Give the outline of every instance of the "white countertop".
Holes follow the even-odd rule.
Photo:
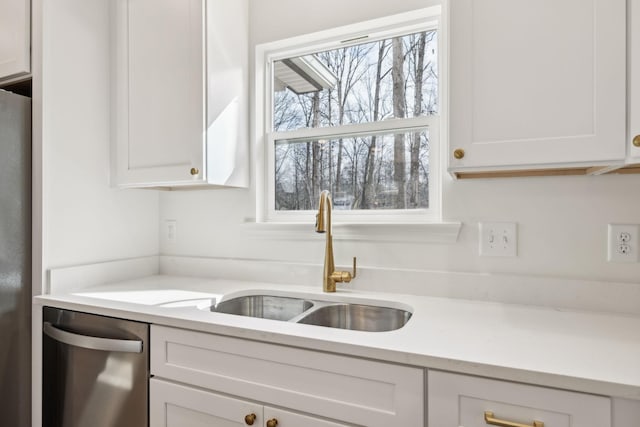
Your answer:
[[[601,313],[553,310],[548,308],[421,296],[349,291],[342,288],[335,294],[324,294],[319,288],[242,281],[201,279],[189,277],[152,276],[147,278],[111,284],[65,295],[44,295],[35,298],[34,303],[170,326],[286,345],[369,358],[410,365],[471,374],[546,386],[640,400],[640,317]],[[410,307],[413,315],[404,328],[389,332],[361,332],[216,313],[199,309],[195,305],[206,306],[210,299],[221,300],[266,289],[273,295],[292,294],[320,300],[342,300],[401,308]]]

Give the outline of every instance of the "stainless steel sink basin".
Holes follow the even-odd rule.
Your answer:
[[[291,297],[285,297],[265,295],[251,295],[238,297],[225,301],[221,302],[215,306],[210,306],[210,311],[215,312],[275,320],[287,321],[299,315],[314,306],[313,302],[303,299]]]
[[[404,326],[410,318],[413,313],[400,309],[367,305],[351,304],[335,304],[321,307],[311,312],[298,321],[297,323],[353,330],[373,332],[381,332],[395,330]]]

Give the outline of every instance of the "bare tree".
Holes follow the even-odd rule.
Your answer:
[[[274,97],[274,130],[288,130],[370,122],[436,113],[438,108],[436,49],[437,35],[434,31],[389,40],[348,47],[320,53],[315,56],[337,76],[334,88],[298,95],[288,90],[276,93]],[[278,209],[313,209],[317,203],[317,194],[326,187],[352,209],[414,208],[428,206],[428,201],[429,139],[426,131],[387,135],[373,135],[298,142],[281,142],[276,149],[276,205]]]
[[[392,39],[392,48],[393,64],[392,68],[393,90],[393,109],[395,118],[404,118],[406,110],[404,66],[404,52],[402,39],[398,37]],[[405,169],[406,165],[405,152],[405,138],[403,134],[394,134],[394,183],[397,191],[395,207],[401,209],[406,208],[405,185]]]
[[[414,64],[414,80],[415,84],[414,89],[414,110],[413,114],[416,118],[422,114],[423,94],[424,62],[426,39],[426,33],[424,32],[418,35],[417,49],[412,50],[415,59]],[[420,187],[419,176],[419,158],[421,146],[421,132],[413,132],[410,150],[409,190],[410,197],[409,206],[414,208],[419,206]]]
[[[367,153],[364,174],[364,181],[362,186],[361,209],[370,209],[374,206],[375,190],[375,185],[373,177],[374,167],[376,161],[377,141],[377,136],[372,134]],[[379,111],[381,86],[383,75],[382,71],[383,61],[385,57],[386,45],[386,41],[384,40],[379,42],[378,55],[374,85],[373,110],[372,121],[379,121]]]

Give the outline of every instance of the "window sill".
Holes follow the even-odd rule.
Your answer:
[[[333,240],[352,241],[406,243],[439,243],[448,244],[456,242],[462,225],[460,222],[439,222],[437,223],[407,223],[403,224],[397,223],[341,223],[333,224]],[[313,240],[322,236],[315,233],[313,224],[305,223],[272,223],[268,222],[256,223],[248,223],[242,225],[242,230],[253,237],[283,240]]]

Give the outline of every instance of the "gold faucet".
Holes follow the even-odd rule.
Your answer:
[[[353,258],[353,273],[345,271],[335,271],[334,258],[332,240],[332,230],[331,223],[332,203],[329,191],[325,190],[321,192],[319,202],[319,210],[316,216],[316,232],[321,233],[326,233],[326,244],[323,277],[323,292],[336,292],[336,282],[349,282],[356,277],[356,257]]]

